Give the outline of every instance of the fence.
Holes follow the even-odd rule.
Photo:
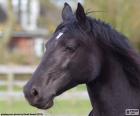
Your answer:
[[[15,80],[15,75],[17,74],[21,75],[26,74],[32,74],[35,69],[35,67],[33,66],[10,66],[0,65],[0,74],[2,75],[6,75],[6,78],[8,79],[4,80],[0,80],[0,86],[7,86],[7,91],[0,92],[0,98],[2,99],[6,99],[10,101],[10,98],[17,98],[15,99],[21,98],[22,95],[23,97],[22,91],[18,92],[16,92],[14,91],[14,87],[15,85],[20,87],[22,88],[26,82],[28,80],[24,81],[26,80]]]
[[[23,95],[24,96],[22,91],[14,91],[14,86],[18,86],[22,88],[25,84],[28,81],[26,80],[15,80],[15,75],[17,74],[21,75],[30,74],[30,75],[34,72],[35,68],[35,66],[10,66],[0,65],[0,75],[6,75],[7,80],[1,80],[0,78],[0,86],[7,86],[7,91],[0,92],[0,101],[1,99],[4,100],[8,100],[9,102],[13,100],[10,99],[13,99],[20,100],[22,96],[23,99]],[[65,93],[59,97],[57,97],[61,100],[62,99],[69,99],[73,98],[88,99],[88,96],[86,92],[79,92],[75,90],[71,91]],[[20,78],[19,76],[18,78]]]

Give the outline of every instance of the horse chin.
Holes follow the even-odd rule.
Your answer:
[[[48,109],[52,107],[54,103],[53,100],[50,100],[45,106],[40,109]]]
[[[51,108],[53,105],[54,104],[53,100],[48,101],[45,105],[40,105],[36,106],[37,108],[46,110],[47,109]]]

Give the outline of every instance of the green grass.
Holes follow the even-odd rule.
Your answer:
[[[91,109],[91,108],[90,104],[88,100],[55,100],[54,106],[50,109],[47,112],[46,110],[46,114],[51,114],[51,116],[63,115],[67,115],[68,114],[74,116],[87,116]],[[8,103],[3,101],[0,101],[0,113],[35,113],[40,112],[40,110],[29,105],[27,102],[22,100],[23,101],[13,101],[12,103]]]
[[[37,112],[37,109],[32,107],[29,105],[24,101],[12,101],[9,103],[5,101],[0,101],[0,113],[20,113],[33,112]]]
[[[13,90],[16,91],[22,91],[23,88],[22,88],[18,86],[14,86]],[[7,86],[0,86],[0,91],[7,91],[7,89],[8,91]]]
[[[78,85],[76,88],[77,91],[87,91],[86,85],[84,84],[80,84],[82,85]]]

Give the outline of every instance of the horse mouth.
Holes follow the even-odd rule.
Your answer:
[[[40,109],[48,109],[52,107],[54,103],[53,100],[51,100],[46,103],[47,104],[41,105],[36,105],[35,107],[39,108]]]
[[[45,106],[45,107],[42,108],[44,109],[48,109],[52,107],[54,103],[53,100],[50,100]]]

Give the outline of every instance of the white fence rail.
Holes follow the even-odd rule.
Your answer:
[[[35,66],[10,66],[0,65],[0,74],[32,74],[34,72],[35,68]]]

